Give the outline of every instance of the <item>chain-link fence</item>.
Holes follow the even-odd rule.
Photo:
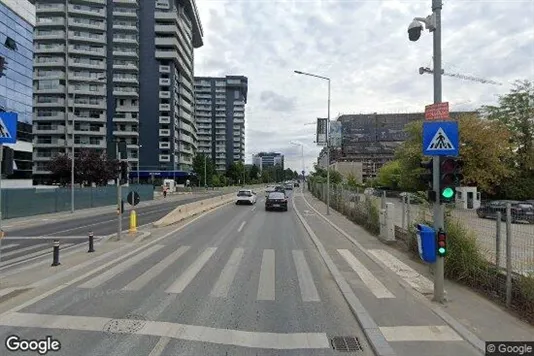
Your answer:
[[[71,188],[61,188],[39,189],[31,188],[33,189],[6,189],[2,190],[2,218],[6,219],[66,211],[71,209]],[[117,204],[117,186],[105,186],[103,187],[87,187],[74,189],[74,201],[76,210]],[[126,200],[127,196],[130,191],[137,191],[140,196],[141,201],[154,200],[154,187],[151,185],[131,185],[122,188],[123,199]]]
[[[445,207],[445,229],[447,233],[449,254],[445,261],[445,269],[447,277],[461,282],[494,298],[513,309],[530,322],[534,322],[534,222],[530,210],[508,203],[504,203],[498,208],[462,209],[450,204]],[[339,185],[330,185],[330,207],[344,214],[376,235],[380,232],[379,214],[388,204],[387,219],[393,220],[395,240],[411,253],[418,254],[415,225],[421,223],[433,226],[432,205],[427,202],[425,197],[415,194],[403,192],[353,189]],[[309,190],[319,199],[326,203],[326,184],[317,184],[309,183]],[[375,222],[371,222],[371,216],[376,216]]]

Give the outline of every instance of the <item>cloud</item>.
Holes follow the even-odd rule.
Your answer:
[[[407,26],[414,17],[425,17],[431,13],[430,1],[400,1],[292,0],[246,0],[232,1],[196,0],[204,30],[204,46],[195,51],[195,75],[216,75],[239,74],[249,77],[249,96],[246,111],[246,149],[248,162],[251,153],[274,150],[286,154],[286,164],[293,169],[301,170],[300,148],[288,143],[295,140],[305,143],[306,166],[312,167],[320,150],[314,143],[315,127],[307,124],[327,115],[327,81],[295,74],[294,69],[331,77],[331,118],[341,113],[396,112],[420,111],[433,100],[433,82],[431,74],[418,74],[418,67],[432,67],[432,35],[426,31],[416,43],[407,40]],[[508,92],[514,79],[534,79],[534,3],[527,1],[482,2],[453,0],[444,4],[442,14],[442,54],[443,68],[447,74],[461,74],[504,83],[500,86],[448,76],[443,76],[443,100],[449,101],[452,109],[469,110],[495,102],[497,95]]]

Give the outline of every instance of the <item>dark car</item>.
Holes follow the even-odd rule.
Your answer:
[[[288,202],[286,197],[284,193],[280,192],[271,192],[267,198],[265,203],[265,207],[266,211],[273,210],[280,210],[287,211],[288,209]]]
[[[275,186],[274,190],[275,192],[279,192],[284,193],[285,196],[286,191],[285,193],[285,188],[283,186],[279,185],[278,185],[276,186]]]
[[[502,221],[506,220],[506,208],[508,202],[511,206],[511,218],[512,222],[521,221],[526,221],[534,224],[534,207],[531,203],[509,200],[498,200],[486,203],[476,210],[477,214],[480,218],[497,218],[497,213],[500,212]]]

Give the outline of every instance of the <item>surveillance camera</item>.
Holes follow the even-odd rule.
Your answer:
[[[409,40],[412,41],[416,41],[420,38],[422,30],[423,30],[423,26],[419,21],[415,20],[413,20],[408,27]]]

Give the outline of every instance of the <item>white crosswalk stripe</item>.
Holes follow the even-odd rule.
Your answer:
[[[183,292],[183,291],[201,270],[218,248],[212,247],[206,249],[193,263],[170,287],[166,291],[166,293],[170,293],[179,294]]]
[[[182,255],[189,250],[190,246],[182,246],[177,250],[169,255],[160,262],[151,268],[124,287],[123,290],[134,291],[138,291],[154,278],[166,269],[178,259]]]
[[[377,298],[395,298],[395,296],[359,261],[349,250],[345,249],[337,249],[338,253],[343,257],[350,266],[358,275],[362,281]]]
[[[1,246],[0,250],[3,250],[19,246],[21,244],[6,244],[2,246]]]
[[[149,248],[141,253],[121,263],[111,268],[105,272],[93,278],[78,286],[80,288],[94,288],[99,286],[103,284],[124,271],[138,262],[164,247],[163,245],[154,245]]]
[[[275,251],[271,249],[266,249],[268,250],[264,250],[263,255],[261,266],[258,289],[257,298],[259,300],[275,300]]]
[[[47,243],[41,243],[33,245],[27,247],[4,253],[2,253],[2,258],[4,259],[14,255],[33,250],[37,249],[41,249],[46,246],[51,246],[53,245],[49,242],[45,242]],[[8,247],[7,245],[6,248]]]
[[[227,297],[229,290],[237,272],[244,253],[244,248],[236,248],[233,252],[223,270],[217,282],[213,288],[210,296],[217,297]]]
[[[321,300],[319,296],[314,282],[313,277],[305,258],[304,254],[302,250],[294,250],[292,252],[295,265],[299,282],[302,299],[305,302],[317,302]]]

